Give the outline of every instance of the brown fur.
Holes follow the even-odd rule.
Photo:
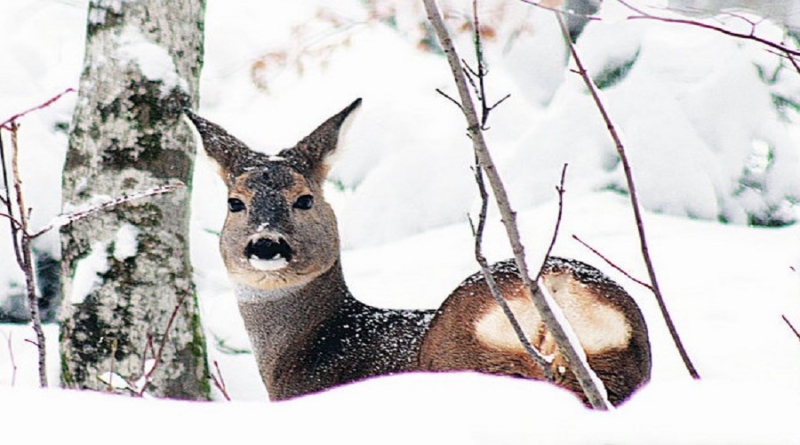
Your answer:
[[[329,168],[329,157],[337,148],[341,126],[361,101],[356,101],[313,131],[295,146],[272,157],[255,152],[218,126],[186,111],[202,136],[206,152],[219,166],[219,174],[228,187],[230,210],[221,233],[220,248],[229,276],[235,284],[240,308],[264,383],[272,399],[281,400],[374,376],[417,370],[439,371],[464,370],[542,379],[544,374],[525,353],[492,298],[480,273],[468,279],[448,297],[438,311],[381,309],[365,305],[350,295],[341,270],[336,217],[323,195],[322,186]],[[616,284],[584,263],[551,258],[543,277],[580,339],[593,369],[607,386],[610,402],[619,403],[650,378],[650,354],[646,325],[634,301]],[[498,263],[493,272],[502,291],[528,331],[532,344],[545,355],[553,356],[551,366],[557,384],[578,394],[582,393],[550,335],[524,296],[517,271],[507,263]],[[312,197],[311,205],[298,205],[302,197]]]
[[[545,373],[525,352],[519,344],[515,349],[488,344],[476,333],[476,327],[491,312],[499,310],[499,306],[489,292],[483,276],[479,273],[469,278],[456,289],[441,306],[431,324],[421,347],[419,362],[421,370],[435,371],[478,370],[489,373],[542,380]],[[586,351],[588,362],[607,387],[609,400],[617,405],[650,378],[650,352],[646,326],[641,312],[624,290],[594,268],[576,261],[550,258],[543,279],[548,283],[555,277],[566,278],[568,292],[579,293],[577,299],[583,307],[564,307],[562,290],[549,289],[569,320],[578,311],[588,310],[590,314],[602,305],[619,314],[624,321],[629,335],[624,346],[594,351]],[[534,347],[544,356],[552,355],[551,369],[557,384],[582,396],[582,391],[561,353],[557,349],[549,333],[540,321],[536,320],[527,333]],[[495,265],[493,274],[506,301],[528,305],[517,270],[510,262]],[[501,327],[506,337],[515,336],[509,322]],[[526,327],[526,320],[515,310],[521,324]]]

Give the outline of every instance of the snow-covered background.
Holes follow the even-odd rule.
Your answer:
[[[646,276],[613,145],[580,80],[566,67],[566,52],[551,14],[516,1],[484,1],[490,96],[512,96],[492,113],[487,138],[506,180],[532,258],[542,255],[556,215],[555,190],[562,164],[569,161],[563,225],[555,253],[593,263],[624,285],[639,303],[649,324],[654,359],[652,382],[612,414],[589,412],[569,395],[545,384],[478,375],[410,375],[376,379],[278,405],[268,403],[251,355],[232,353],[249,347],[216,246],[225,208],[225,188],[201,157],[197,163],[193,207],[193,260],[211,359],[218,361],[234,403],[193,404],[36,389],[35,355],[28,326],[0,324],[0,411],[1,437],[80,438],[84,442],[140,442],[159,429],[212,443],[237,437],[278,442],[345,441],[360,443],[689,443],[797,443],[800,439],[800,343],[780,316],[800,325],[800,227],[758,228],[747,226],[755,214],[768,224],[793,220],[800,191],[800,135],[796,105],[800,100],[800,74],[763,46],[702,29],[626,18],[631,12],[607,0],[598,21],[590,21],[578,43],[586,65],[604,87],[603,97],[629,151],[642,196],[653,256],[672,315],[703,380],[691,381],[671,343],[652,296],[571,239],[575,233],[637,277]],[[435,307],[475,267],[466,215],[478,204],[470,169],[471,151],[458,110],[434,90],[454,91],[445,59],[422,47],[426,35],[421,4],[385,0],[372,10],[357,0],[300,2],[208,0],[200,113],[256,148],[270,153],[289,146],[358,96],[365,100],[333,173],[327,196],[337,210],[344,248],[342,264],[355,296],[372,305],[409,308]],[[77,84],[81,72],[86,0],[30,0],[4,3],[0,21],[0,121]],[[60,211],[60,173],[74,94],[20,121],[21,164],[35,226],[42,225]],[[0,230],[0,308],[21,286],[5,230]],[[493,260],[510,256],[496,220],[487,231],[486,251]],[[57,327],[49,324],[50,380],[58,382]],[[451,0],[451,24],[468,19],[469,2]],[[777,42],[786,38],[778,25],[763,21],[757,32]],[[49,236],[37,243],[37,251],[57,256],[57,237]],[[469,57],[468,36],[457,39],[464,56]],[[721,24],[742,27],[744,22],[728,16]],[[788,1],[777,21],[787,22]]]

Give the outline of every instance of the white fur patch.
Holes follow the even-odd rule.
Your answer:
[[[491,310],[476,322],[476,332],[478,339],[486,345],[495,349],[514,351],[524,351],[511,325],[500,306],[493,306]],[[525,334],[526,338],[530,339],[537,330],[542,320],[532,304],[519,300],[511,300],[508,304]]]
[[[262,271],[274,271],[279,270],[285,267],[289,262],[282,256],[277,255],[271,259],[266,260],[255,257],[248,258],[249,263],[255,268]]]
[[[585,286],[563,276],[547,276],[545,280],[550,291],[561,308],[587,354],[598,354],[610,349],[627,347],[631,337],[631,328],[623,314],[607,304],[599,300],[589,291],[579,292]],[[486,346],[496,349],[511,351],[524,351],[514,331],[501,308],[496,305],[477,321],[475,326],[477,338]],[[542,320],[532,303],[522,299],[509,300],[509,305],[529,340],[539,331]]]

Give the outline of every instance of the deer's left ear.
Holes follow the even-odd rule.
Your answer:
[[[331,164],[332,156],[336,153],[340,139],[354,116],[353,112],[360,107],[362,101],[360,97],[344,109],[327,120],[299,142],[296,146],[290,149],[283,150],[279,155],[286,158],[303,175],[320,183],[325,179]]]
[[[231,186],[236,178],[250,168],[263,162],[264,155],[251,150],[242,142],[228,133],[221,127],[195,114],[190,109],[185,109],[184,113],[199,132],[203,142],[204,149],[209,156],[218,166],[218,173],[227,186]]]

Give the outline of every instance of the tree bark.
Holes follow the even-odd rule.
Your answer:
[[[195,149],[191,130],[182,120],[182,107],[197,105],[199,76],[202,65],[204,0],[165,2],[154,0],[131,0],[123,1],[91,0],[89,6],[85,60],[63,176],[63,211],[68,212],[107,199],[158,186],[180,182],[188,186],[161,196],[129,202],[62,228],[62,279],[61,334],[62,384],[67,387],[135,393],[145,386],[148,394],[163,398],[206,399],[210,390],[204,338],[199,316],[189,257],[189,200]],[[128,390],[118,389],[120,379],[130,383]]]

